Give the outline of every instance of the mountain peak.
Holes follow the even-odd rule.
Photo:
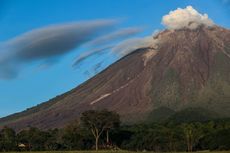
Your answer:
[[[20,113],[16,114],[0,119],[0,124],[9,126],[19,130],[29,126],[35,126],[44,129],[61,127],[65,125],[69,122],[78,118],[82,112],[91,109],[107,109],[118,112],[121,116],[122,121],[127,123],[145,121],[154,110],[162,107],[166,107],[174,111],[179,111],[191,107],[201,107],[215,112],[219,112],[221,116],[230,117],[230,73],[229,69],[230,65],[230,31],[226,29],[216,26],[209,27],[201,25],[195,29],[184,28],[176,29],[167,29],[157,34],[154,38],[152,46],[140,49],[124,57],[94,77],[72,90],[47,102]]]

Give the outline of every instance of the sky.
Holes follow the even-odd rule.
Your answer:
[[[72,89],[93,76],[129,52],[121,48],[125,46],[121,43],[132,38],[132,42],[139,42],[140,39],[150,36],[157,31],[165,28],[162,22],[162,17],[170,12],[179,8],[183,8],[191,6],[201,13],[207,13],[209,18],[216,24],[226,28],[230,28],[230,0],[41,0],[37,1],[27,0],[0,0],[0,118],[13,113],[19,112],[43,102]]]

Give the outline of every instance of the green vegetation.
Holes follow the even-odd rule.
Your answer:
[[[149,115],[147,119],[147,122],[160,122],[166,120],[171,116],[176,113],[175,112],[175,111],[169,108],[165,107],[162,107],[158,108],[152,111]]]
[[[102,135],[105,130],[106,132],[106,144],[109,144],[109,132],[112,128],[117,127],[120,125],[120,119],[118,114],[113,112],[110,112],[105,110],[99,111],[94,110],[90,110],[83,113],[82,114],[81,121],[83,125],[85,128],[90,130],[93,135],[95,139],[95,149],[98,150],[98,144],[100,136]]]
[[[175,115],[174,118],[169,118],[161,122],[156,122],[145,124],[125,125],[119,126],[120,123],[118,114],[104,110],[100,111],[88,111],[83,113],[80,121],[75,121],[71,123],[63,129],[52,129],[45,131],[36,128],[30,127],[17,133],[12,129],[5,127],[0,131],[0,151],[61,151],[84,150],[91,150],[95,149],[108,150],[113,150],[113,152],[120,152],[120,150],[139,151],[168,152],[200,151],[205,150],[217,151],[230,150],[230,119],[206,120],[201,120],[197,121],[193,120],[187,120],[186,121],[180,119],[181,115]],[[192,112],[191,116],[197,112],[191,111]],[[165,107],[164,110],[168,110]]]
[[[167,119],[170,120],[174,122],[174,123],[178,123],[197,122],[195,121],[202,122],[212,120],[219,118],[221,117],[215,112],[211,111],[207,109],[195,107],[196,108],[187,108],[180,111],[176,112]]]
[[[135,151],[136,152],[132,151],[112,151],[105,150],[101,151],[63,151],[65,152],[61,151],[54,151],[56,152],[52,151],[48,151],[34,152],[29,152],[32,153],[142,153],[142,151],[137,152]],[[198,153],[230,153],[230,151],[211,151],[213,152],[207,151],[204,151],[200,152],[195,152]],[[147,153],[156,153],[154,152],[148,151]],[[19,153],[17,152],[8,152],[11,153]],[[29,153],[27,152],[19,152],[22,153]],[[185,152],[178,152],[179,153],[187,153]],[[178,153],[176,152],[174,152],[174,153]]]

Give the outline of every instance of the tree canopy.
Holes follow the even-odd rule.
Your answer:
[[[96,110],[90,110],[83,113],[82,112],[81,121],[82,125],[91,131],[95,139],[95,149],[98,150],[98,145],[99,139],[103,132],[106,131],[107,133],[107,140],[108,138],[108,134],[109,130],[120,125],[120,119],[118,114],[114,112],[112,112],[105,110],[98,111]]]

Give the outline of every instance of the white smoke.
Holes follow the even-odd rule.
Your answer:
[[[171,12],[167,15],[163,16],[162,20],[162,24],[166,26],[169,29],[180,29],[184,28],[195,29],[201,25],[206,25],[204,26],[210,27],[214,25],[214,22],[209,18],[207,14],[201,14],[191,6],[187,6],[187,7],[183,9],[179,8],[178,9],[174,11],[169,11]]]

